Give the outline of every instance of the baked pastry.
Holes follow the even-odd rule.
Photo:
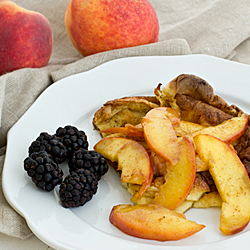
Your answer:
[[[205,126],[214,126],[234,117],[242,116],[243,111],[235,105],[229,105],[224,99],[217,95],[215,95],[212,87],[209,83],[197,76],[186,74],[181,74],[167,84],[161,90],[162,84],[158,84],[154,91],[155,96],[151,96],[145,97],[141,96],[133,97],[126,97],[109,101],[104,104],[94,115],[93,124],[95,128],[100,131],[108,128],[125,126],[125,124],[135,125],[140,124],[142,119],[149,110],[160,106],[165,107],[170,107],[180,112],[182,121],[184,120]],[[238,155],[245,166],[248,173],[250,176],[250,128],[249,124],[243,135],[233,145]],[[163,175],[155,173],[155,178],[145,195],[141,198],[140,203],[146,203],[152,201],[154,194],[157,190],[157,183],[162,179]],[[216,192],[216,187],[209,171],[204,171],[197,174],[197,178],[201,179],[208,185],[211,192]],[[132,194],[140,187],[128,184],[127,189]],[[186,204],[184,209],[188,209],[190,205]],[[112,134],[112,136],[123,136],[119,134]],[[108,134],[102,134],[103,138]]]
[[[193,75],[185,74],[181,74],[170,82],[160,91],[161,84],[160,86],[159,84],[155,90],[155,94],[157,98],[160,102],[162,106],[170,106],[174,109],[178,110],[181,114],[181,118],[184,120],[189,121],[203,125],[209,126],[213,126],[222,123],[222,122],[231,118],[234,116],[238,116],[240,110],[234,106],[230,106],[226,103],[224,99],[214,94],[213,89],[207,82],[199,77]]]
[[[108,128],[115,127],[121,127],[127,124],[136,125],[140,123],[142,119],[150,109],[154,108],[159,107],[160,103],[155,96],[138,96],[134,97],[126,97],[109,101],[104,104],[94,115],[93,122],[94,128],[100,131]]]

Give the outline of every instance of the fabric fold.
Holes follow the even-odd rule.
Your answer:
[[[114,50],[100,53],[89,56],[81,59],[75,62],[65,66],[61,69],[55,72],[52,72],[51,75],[54,82],[71,75],[89,70],[101,64],[112,60],[126,57],[143,56],[164,56],[183,55],[187,55],[192,53],[187,42],[183,39],[174,39],[172,40],[168,40],[152,44],[145,45],[134,47]]]

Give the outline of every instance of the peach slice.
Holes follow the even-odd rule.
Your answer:
[[[142,185],[139,191],[132,198],[134,201],[144,194],[147,189],[150,185],[153,177],[153,171],[150,159],[148,154],[145,148],[139,143],[133,140],[125,138],[119,137],[105,137],[94,146],[94,150],[102,154],[106,158],[112,161],[118,162],[118,166],[117,170],[121,170],[121,182],[131,183],[135,184]]]
[[[231,144],[239,138],[241,137],[241,136],[244,132],[247,126],[248,122],[248,115],[244,114],[242,116],[238,117],[233,117],[232,119],[224,121],[224,122],[218,125],[214,126],[207,127],[203,129],[197,131],[191,134],[193,137],[199,134],[206,134],[211,135],[220,139],[228,144]]]
[[[205,226],[189,220],[183,214],[172,211],[162,206],[154,204],[147,204],[145,205],[119,205],[112,208],[109,219],[112,224],[125,233],[132,236],[140,238],[161,241],[168,241],[179,240],[190,236],[202,230]]]
[[[135,137],[144,137],[144,134],[142,128],[137,127],[130,124],[126,124],[125,127],[115,127],[109,128],[99,131],[101,133],[109,133],[113,134],[116,133],[120,133],[128,136]]]
[[[108,138],[104,138],[94,145],[94,150],[100,153],[106,158],[113,162],[117,162],[118,160],[117,155],[118,157],[118,150],[122,147],[127,143],[129,139],[120,137],[106,137]]]
[[[175,165],[179,159],[180,150],[180,146],[178,142],[177,137],[174,130],[171,122],[169,118],[167,118],[167,112],[163,113],[161,109],[156,108],[154,111],[154,116],[146,115],[142,120],[142,124],[144,131],[144,137],[147,144],[150,149],[158,155],[169,161],[173,165]],[[156,113],[160,116],[158,118]],[[166,117],[163,115],[166,114]]]
[[[131,183],[140,185],[144,184],[145,181],[147,181],[148,177],[152,175],[151,172],[153,172],[152,169],[150,159],[148,154],[144,147],[139,143],[135,141],[128,139],[129,141],[124,146],[119,149],[117,153],[118,163],[118,170],[122,170],[121,177],[121,182]]]
[[[206,128],[206,126],[201,125],[191,122],[183,120],[180,120],[180,122],[179,126],[174,126],[174,129],[178,137],[179,136],[185,136],[190,135],[195,132],[200,130]]]
[[[155,199],[151,202],[162,205],[170,209],[173,209],[179,205],[185,200],[193,186],[195,180],[196,172],[195,149],[193,143],[189,138],[183,137],[182,141],[180,141],[180,160],[174,165],[168,164],[167,168],[167,172],[165,176],[166,179],[164,184],[159,187],[159,192],[155,194]]]
[[[152,109],[146,114],[146,116],[144,117],[148,118],[153,117],[164,118],[168,118],[171,122],[174,127],[174,125],[178,125],[180,124],[180,120],[181,116],[180,117],[180,112],[178,112],[178,111],[168,107],[160,107]]]
[[[229,235],[235,234],[243,230],[249,222],[250,216],[250,184],[249,177],[244,166],[234,150],[224,142],[217,138],[209,135],[203,135],[201,134],[194,137],[194,141],[197,153],[201,159],[209,164],[209,170],[213,178],[218,191],[222,199],[222,206],[220,220],[220,229],[224,234]]]

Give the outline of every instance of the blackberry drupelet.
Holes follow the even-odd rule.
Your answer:
[[[63,179],[63,172],[59,166],[55,163],[46,151],[38,151],[40,152],[35,152],[33,153],[28,157],[24,160],[24,168],[28,175],[29,176],[31,177],[33,182],[35,183],[38,188],[44,190],[49,191],[53,191],[54,187],[61,183]]]
[[[69,166],[69,171],[72,172],[82,168],[84,169],[88,169],[90,171],[95,175],[96,175],[98,181],[100,180],[103,175],[107,172],[109,167],[108,166],[103,156],[99,153],[93,150],[86,150],[81,148],[75,152],[74,153],[68,164]]]
[[[32,142],[28,150],[30,155],[34,152],[45,151],[50,155],[55,162],[59,164],[65,161],[67,157],[67,150],[66,148],[60,140],[55,135],[51,135],[46,132],[42,132],[36,140]]]
[[[79,131],[76,127],[69,125],[68,125],[64,127],[60,127],[56,130],[56,134],[55,134],[57,137],[62,139],[62,142],[67,149],[68,150],[69,158],[71,158],[73,153],[79,149],[80,148],[88,149],[88,144],[87,137],[84,131],[80,130]]]
[[[66,177],[60,186],[59,194],[61,202],[63,207],[68,208],[70,208],[82,206],[86,203],[92,199],[93,195],[97,193],[98,182],[95,175],[90,172],[89,170],[79,169],[74,172],[73,172]]]

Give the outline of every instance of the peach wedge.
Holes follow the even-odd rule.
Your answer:
[[[137,199],[145,193],[146,189],[150,186],[153,176],[153,171],[148,153],[146,149],[139,143],[133,140],[125,138],[119,137],[105,137],[94,146],[94,150],[100,153],[106,158],[113,162],[118,162],[118,168],[116,169],[121,171],[121,182],[123,182],[135,184],[142,185],[138,193],[134,194],[133,200]]]
[[[179,125],[181,121],[180,120],[180,113],[178,111],[168,107],[160,107],[152,109],[146,114],[145,118],[155,117],[162,118],[167,118],[171,121],[172,125]]]
[[[111,133],[109,134],[119,133],[123,134],[127,136],[136,137],[144,137],[144,134],[142,128],[137,127],[130,124],[127,124],[123,127],[113,127],[105,129],[100,131],[100,133]]]
[[[248,115],[244,114],[242,116],[238,117],[234,117],[229,120],[227,120],[220,124],[215,126],[206,127],[206,128],[196,131],[190,135],[195,136],[195,135],[202,134],[206,134],[211,135],[220,139],[228,144],[231,144],[239,138],[244,132],[247,126],[248,122]]]
[[[175,165],[167,164],[165,179],[165,183],[159,187],[159,192],[155,194],[155,199],[151,202],[162,205],[170,209],[174,209],[178,206],[185,200],[193,186],[195,179],[196,173],[195,149],[192,141],[185,137],[180,142],[180,159]]]
[[[106,137],[108,138],[104,138],[94,145],[94,150],[101,154],[106,158],[113,162],[117,162],[118,160],[118,153],[119,149],[123,147],[127,142],[128,144],[129,139],[125,138],[115,137]]]
[[[175,165],[179,159],[180,150],[180,146],[177,140],[177,137],[173,128],[171,120],[167,117],[168,113],[165,109],[165,111],[157,108],[148,112],[154,112],[153,115],[149,113],[142,119],[142,124],[144,132],[144,137],[147,144],[150,149],[158,155],[169,161],[173,165]],[[158,112],[158,117],[157,115]]]
[[[190,236],[202,230],[205,226],[189,220],[183,214],[172,211],[162,206],[154,204],[147,204],[145,205],[120,205],[114,206],[110,214],[110,218],[109,219],[112,224],[125,233],[132,236],[140,238],[161,241],[168,241],[179,240]]]
[[[194,142],[196,147],[196,151],[200,158],[209,165],[209,170],[213,178],[218,191],[222,200],[222,204],[220,220],[220,229],[224,234],[229,235],[235,234],[243,230],[249,222],[250,218],[250,184],[249,177],[244,166],[234,150],[224,142],[217,138],[209,135],[198,135],[194,137]]]

